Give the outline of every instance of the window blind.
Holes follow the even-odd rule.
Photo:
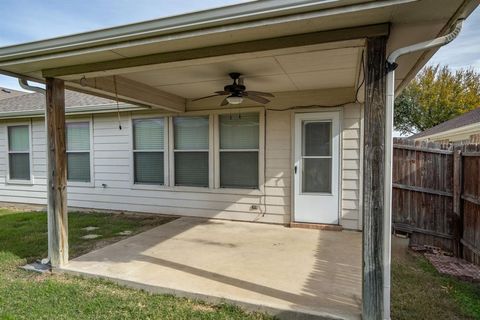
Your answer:
[[[156,118],[154,119],[136,119],[133,121],[134,173],[134,183],[139,184],[164,184],[164,118]]]
[[[133,124],[134,132],[134,150],[164,150],[164,121],[163,117],[158,119],[138,119],[134,120]]]
[[[163,152],[136,152],[134,155],[134,167],[135,183],[144,184],[164,184],[164,157]]]
[[[9,153],[9,169],[10,179],[15,180],[30,180],[30,162],[29,153]]]
[[[258,188],[258,152],[220,152],[220,185],[224,188],[251,188],[253,189]]]
[[[259,143],[259,113],[242,113],[237,115],[227,114],[220,115],[220,149],[258,149]]]
[[[89,182],[91,181],[90,172],[90,152],[83,152],[81,153],[67,153],[67,181]]]
[[[224,114],[219,116],[220,130],[220,187],[225,188],[258,188],[259,168],[258,169],[259,127],[259,113],[241,113],[236,115]]]
[[[173,121],[174,123],[174,134],[175,140],[174,146],[175,150],[208,150],[209,146],[209,117],[175,117]]]
[[[90,122],[73,122],[66,124],[66,138],[67,160],[67,180],[74,182],[91,182],[90,159]]]
[[[8,127],[9,150],[9,151],[14,152],[29,152],[30,145],[29,140],[29,127],[25,125],[26,126],[16,126]]]
[[[30,147],[29,126],[25,125],[20,126],[14,126],[8,127],[8,136],[9,178],[12,180],[30,180]]]
[[[208,187],[209,177],[208,172],[209,174],[208,152],[176,152],[175,155],[175,184],[179,186],[189,186]]]
[[[76,123],[67,123],[67,151],[90,151],[90,130],[88,122],[80,122]]]
[[[174,151],[175,185],[182,186],[186,186],[209,187],[209,119],[206,115],[199,117],[176,117],[173,119],[174,129]]]

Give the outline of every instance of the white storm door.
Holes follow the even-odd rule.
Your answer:
[[[295,130],[294,171],[294,220],[297,222],[331,224],[339,224],[339,187],[340,147],[339,112],[320,112],[316,113],[303,113],[295,115]]]

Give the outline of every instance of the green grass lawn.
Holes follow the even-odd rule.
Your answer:
[[[18,212],[0,209],[0,319],[271,319],[267,315],[256,313],[247,313],[238,308],[227,304],[211,305],[202,302],[165,295],[155,295],[123,287],[110,282],[58,274],[52,275],[42,275],[21,270],[18,266],[47,256],[47,223],[46,214],[42,212]],[[96,248],[124,238],[116,233],[127,230],[137,233],[172,220],[171,218],[93,213],[69,213],[69,237],[71,258],[77,256]],[[102,236],[94,240],[82,240],[81,236],[89,233],[82,229],[89,226],[96,226],[101,228],[91,232]]]
[[[392,256],[392,319],[430,319],[434,320],[475,319],[480,319],[480,284],[471,283],[439,274],[429,262],[421,255],[411,251],[394,249]]]

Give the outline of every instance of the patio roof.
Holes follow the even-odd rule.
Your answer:
[[[245,83],[249,89],[271,91],[277,95],[268,108],[278,107],[278,100],[286,100],[290,106],[319,106],[319,98],[344,89],[345,94],[330,100],[337,105],[344,105],[347,97],[364,102],[363,131],[363,264],[362,315],[366,318],[389,318],[390,240],[389,182],[388,157],[390,148],[386,138],[391,130],[390,117],[386,88],[388,74],[386,59],[389,53],[398,48],[446,34],[456,21],[469,15],[478,4],[478,0],[411,0],[351,1],[347,0],[315,1],[276,1],[268,0],[99,31],[0,49],[0,71],[22,78],[46,82],[48,157],[49,171],[48,175],[49,241],[49,256],[54,267],[63,267],[68,261],[68,229],[65,142],[65,87],[98,95],[118,98],[124,101],[158,108],[178,113],[203,108],[215,108],[217,102],[211,100],[198,105],[190,100],[198,95],[206,95],[230,82],[225,72],[244,72]],[[434,53],[436,49],[405,55],[399,59],[396,71],[397,88],[405,85]]]
[[[210,94],[229,82],[227,72],[238,71],[245,74],[247,84],[259,91],[284,92],[297,92],[310,89],[352,88],[352,96],[359,77],[361,50],[365,38],[389,34],[388,51],[416,42],[432,38],[447,31],[453,21],[470,13],[476,5],[475,1],[449,0],[434,1],[398,0],[368,1],[363,0],[309,1],[268,1],[252,2],[68,36],[0,48],[0,69],[3,73],[41,81],[47,76],[65,79],[67,88],[109,97],[115,96],[114,82],[110,76],[116,75],[117,91],[120,99],[127,102],[151,106],[181,113],[194,97]],[[433,53],[431,52],[414,54],[401,58],[396,74],[398,87],[403,87]],[[78,82],[84,76],[83,86]]]

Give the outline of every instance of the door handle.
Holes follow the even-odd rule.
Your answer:
[[[294,168],[294,173],[297,174],[297,165],[295,165]]]

